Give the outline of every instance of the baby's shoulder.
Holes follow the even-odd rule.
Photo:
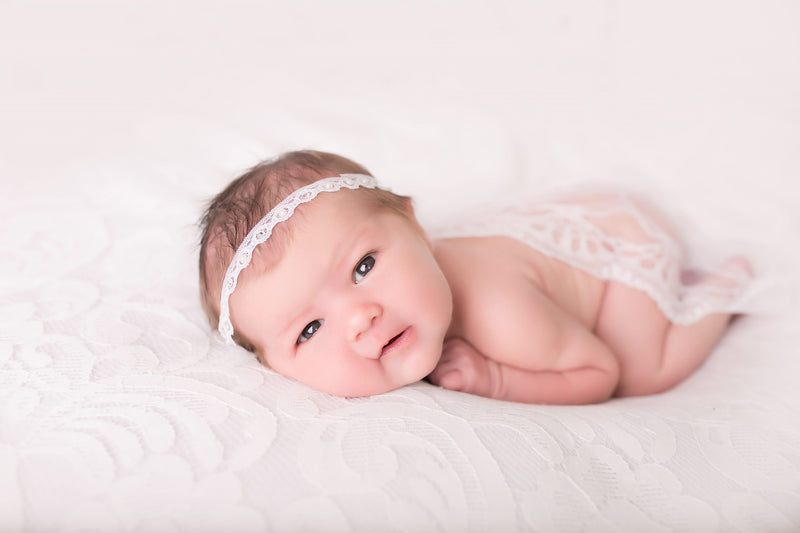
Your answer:
[[[535,251],[526,245],[512,238],[501,236],[444,239],[436,243],[435,254],[453,294],[455,319],[461,318],[469,327],[499,320],[508,321],[508,316],[520,315],[523,307],[530,306],[534,296],[543,294],[550,281],[551,273],[541,258],[537,257]]]
[[[471,292],[476,289],[529,286],[539,287],[544,282],[542,268],[530,247],[512,238],[503,236],[481,236],[479,237],[457,237],[437,240],[434,244],[434,255],[453,289]]]
[[[453,295],[453,322],[449,334],[466,340],[482,354],[491,354],[491,359],[526,368],[550,368],[558,362],[551,358],[556,352],[548,348],[555,345],[561,332],[586,325],[582,317],[582,304],[576,299],[582,291],[571,291],[577,286],[570,280],[574,270],[564,264],[556,265],[549,264],[550,259],[536,257],[536,251],[519,242],[507,237],[485,237],[448,240],[437,245],[437,257],[450,284]]]
[[[527,330],[533,323],[546,322],[546,316],[552,316],[555,307],[583,324],[591,324],[602,299],[603,281],[578,269],[548,256],[514,238],[502,236],[453,238],[436,241],[434,249],[436,258],[449,283],[453,294],[455,326],[464,333],[487,329],[505,333],[509,328]]]

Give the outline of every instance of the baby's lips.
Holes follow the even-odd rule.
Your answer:
[[[387,355],[400,348],[408,342],[411,336],[411,326],[408,326],[388,339],[386,343],[383,346],[381,352],[381,356]]]

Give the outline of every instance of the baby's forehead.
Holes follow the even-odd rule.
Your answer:
[[[346,188],[330,191],[321,191],[309,200],[295,205],[289,218],[272,226],[271,235],[252,250],[253,270],[265,271],[275,265],[285,254],[286,250],[295,250],[299,244],[306,245],[310,242],[316,242],[317,247],[345,241],[356,228],[380,219],[382,214],[392,213],[401,215],[410,222],[409,218],[413,216],[407,206],[406,199],[383,189],[359,187],[354,189]],[[257,227],[257,221],[248,226],[247,231],[254,231],[252,227]],[[271,213],[281,208],[280,201],[278,207],[266,211]],[[250,267],[241,272],[246,274]],[[274,203],[265,199],[267,204]],[[322,242],[318,234],[322,235]]]
[[[333,193],[321,194],[310,202],[297,206],[291,218],[274,226],[271,236],[253,250],[251,267],[242,271],[242,275],[246,276],[248,272],[261,273],[273,270],[282,260],[289,249],[295,255],[310,256],[324,248],[344,245],[352,236],[352,232],[369,220],[363,218],[376,210],[367,197],[358,194],[358,190],[343,190]]]
[[[297,206],[293,215],[286,221],[275,226],[275,230],[284,225],[287,232],[292,233],[301,228],[308,228],[310,224],[316,229],[321,229],[334,224],[339,225],[347,225],[361,221],[365,215],[376,213],[380,210],[375,201],[370,197],[369,190],[360,189],[352,190],[347,189],[328,193],[323,193],[310,202]]]

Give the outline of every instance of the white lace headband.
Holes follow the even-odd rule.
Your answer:
[[[343,188],[356,189],[360,187],[371,188],[377,188],[377,183],[374,177],[361,174],[344,174],[334,177],[324,178],[294,191],[271,210],[251,229],[236,251],[226,272],[223,282],[220,299],[220,314],[218,330],[225,341],[230,344],[234,344],[233,337],[234,330],[230,317],[229,300],[237,285],[239,275],[250,263],[253,251],[258,245],[264,242],[271,236],[273,229],[276,225],[289,219],[297,207],[313,199],[321,192],[334,192]]]

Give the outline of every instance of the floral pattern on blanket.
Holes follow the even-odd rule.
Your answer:
[[[77,196],[3,207],[12,222],[0,243],[4,278],[0,302],[0,486],[3,502],[0,523],[9,529],[206,530],[324,529],[333,531],[390,530],[707,530],[786,530],[800,528],[800,435],[794,406],[764,384],[743,390],[737,377],[758,368],[735,348],[760,334],[758,321],[738,323],[707,369],[681,388],[666,395],[577,408],[516,405],[453,393],[422,382],[382,396],[349,400],[318,393],[264,369],[244,350],[224,346],[205,323],[196,301],[193,265],[182,255],[164,257],[164,244],[191,249],[189,233],[169,220],[188,220],[189,209],[150,220],[124,204],[113,219],[101,204]],[[727,374],[727,363],[746,366]],[[790,395],[788,380],[776,384]],[[778,349],[772,358],[788,360]]]

